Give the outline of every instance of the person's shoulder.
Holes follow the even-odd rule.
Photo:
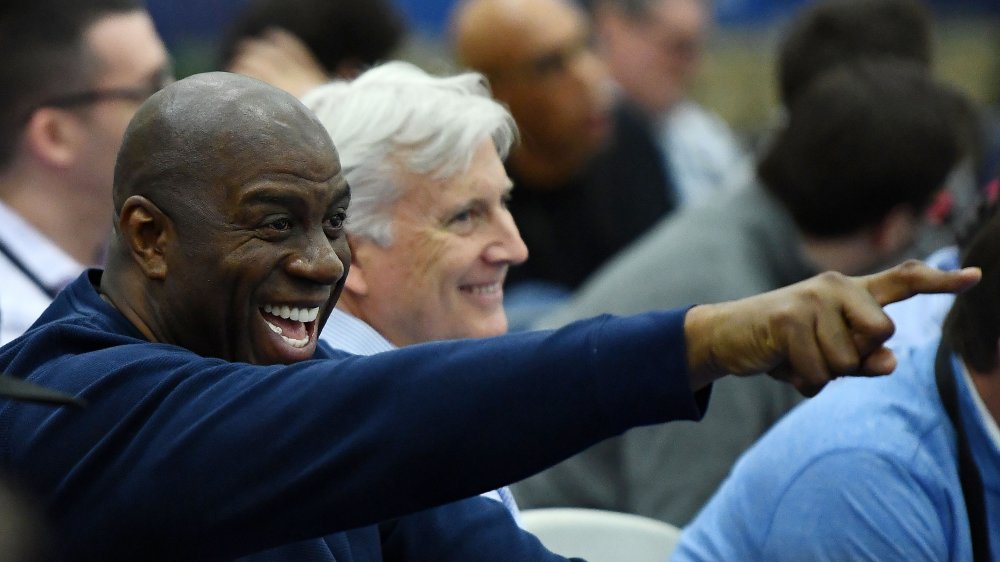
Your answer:
[[[776,288],[772,286],[746,287],[749,292],[742,294],[719,294],[720,285],[725,288],[734,282],[745,288],[744,280],[754,276],[748,274],[768,267],[748,257],[759,258],[774,251],[778,246],[777,238],[787,233],[780,223],[785,217],[775,213],[758,187],[748,186],[722,195],[706,205],[684,209],[662,221],[608,265],[607,269],[627,270],[633,267],[676,273],[663,280],[675,286],[695,285],[706,288],[705,298],[734,298]]]
[[[765,210],[756,203],[752,191],[748,188],[722,195],[706,205],[684,209],[663,219],[623,252],[613,262],[609,262],[609,268],[622,268],[623,264],[655,262],[670,265],[678,265],[686,263],[703,265],[720,264],[717,260],[721,255],[737,255],[746,244],[745,240],[754,222],[765,215]]]
[[[832,382],[819,394],[788,414],[740,458],[720,490],[686,531],[677,560],[740,559],[798,560],[813,552],[840,553],[832,559],[854,559],[856,554],[845,541],[853,533],[892,524],[901,537],[911,528],[927,529],[927,536],[940,532],[937,509],[950,501],[948,466],[942,468],[942,423],[927,388],[934,380],[925,361],[933,361],[933,349],[916,349],[900,359],[900,366],[893,375],[871,378],[843,378]],[[893,515],[893,500],[907,513]],[[728,556],[708,556],[705,552],[724,552]],[[831,521],[845,521],[844,525],[829,526]],[[815,543],[802,544],[811,535]],[[893,551],[888,541],[885,552]]]
[[[118,372],[144,372],[168,364],[179,365],[198,357],[194,352],[176,346],[149,342],[123,315],[102,300],[96,290],[99,272],[89,272],[67,287],[27,332],[0,350],[0,369],[10,368],[17,371],[16,375],[26,377],[42,384],[49,380],[57,388],[73,391]]]
[[[776,288],[764,266],[747,256],[771,251],[771,243],[754,244],[762,239],[753,224],[757,219],[751,212],[740,211],[744,198],[738,193],[731,193],[703,207],[685,209],[662,220],[648,232],[609,260],[578,289],[573,298],[539,323],[537,327],[553,327],[601,313],[632,314],[644,311],[736,299]]]
[[[674,126],[697,129],[701,132],[711,133],[731,137],[732,133],[730,128],[722,117],[693,100],[688,99],[680,102],[670,111],[670,124]]]
[[[930,469],[922,465],[933,461],[938,443],[937,437],[944,428],[933,390],[933,346],[908,350],[899,359],[899,366],[893,374],[880,377],[845,377],[832,382],[816,397],[800,405],[783,419],[747,453],[745,460],[751,470],[768,470],[776,463],[785,464],[781,473],[790,479],[795,472],[831,455],[875,455],[891,461],[911,465],[914,471]]]
[[[743,148],[727,122],[719,115],[692,100],[684,100],[672,109],[666,122],[671,138],[677,143],[696,146],[718,158],[728,160],[743,154]]]

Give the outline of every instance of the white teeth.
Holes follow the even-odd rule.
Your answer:
[[[318,317],[319,311],[319,307],[307,308],[293,308],[283,305],[274,305],[266,304],[261,309],[264,313],[274,315],[282,318],[305,323],[314,321]],[[310,335],[300,339],[296,339],[283,335],[283,331],[281,327],[270,322],[265,319],[265,322],[269,329],[280,336],[287,344],[295,348],[302,348],[308,345],[310,341]]]
[[[307,308],[291,308],[287,306],[281,306],[268,304],[263,306],[262,310],[266,313],[290,320],[304,322],[312,322],[318,317],[319,307]]]
[[[308,336],[302,339],[293,339],[282,335],[281,338],[287,343],[293,347],[298,348],[304,347],[308,344],[309,340]]]
[[[501,283],[495,283],[488,285],[483,285],[470,287],[468,290],[473,294],[482,295],[495,293],[501,289]]]

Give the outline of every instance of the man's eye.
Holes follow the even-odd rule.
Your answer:
[[[346,218],[346,213],[338,213],[326,219],[326,227],[338,231],[343,229]]]
[[[555,52],[548,54],[533,61],[532,65],[536,73],[540,75],[552,75],[560,73],[564,71],[568,64],[568,54],[561,52]]]
[[[269,222],[266,227],[276,231],[281,231],[283,232],[291,229],[292,224],[290,220],[286,218],[281,218]]]

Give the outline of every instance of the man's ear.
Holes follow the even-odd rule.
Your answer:
[[[118,220],[118,227],[125,245],[146,276],[151,279],[163,279],[167,273],[167,265],[165,257],[165,249],[175,235],[175,230],[172,222],[153,202],[142,196],[135,195],[128,198],[123,205]]]
[[[35,158],[43,161],[54,167],[64,168],[72,164],[77,158],[81,144],[85,141],[84,131],[77,119],[67,111],[59,108],[42,107],[34,111],[30,117],[23,131],[23,138],[26,148]]]
[[[919,218],[915,214],[909,205],[898,205],[891,210],[874,229],[872,240],[876,248],[884,255],[890,255],[901,250],[913,242],[920,222]]]
[[[363,265],[367,260],[365,259],[374,244],[366,239],[348,236],[348,241],[351,251],[352,256],[350,269],[344,284],[344,289],[348,294],[363,297],[368,295],[368,286]]]

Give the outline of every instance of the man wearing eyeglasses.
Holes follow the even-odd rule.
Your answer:
[[[0,345],[23,333],[49,304],[57,292],[87,266],[101,263],[111,221],[110,197],[114,162],[126,125],[142,101],[172,79],[167,53],[147,12],[137,0],[13,0],[0,9],[0,107],[0,323]]]

